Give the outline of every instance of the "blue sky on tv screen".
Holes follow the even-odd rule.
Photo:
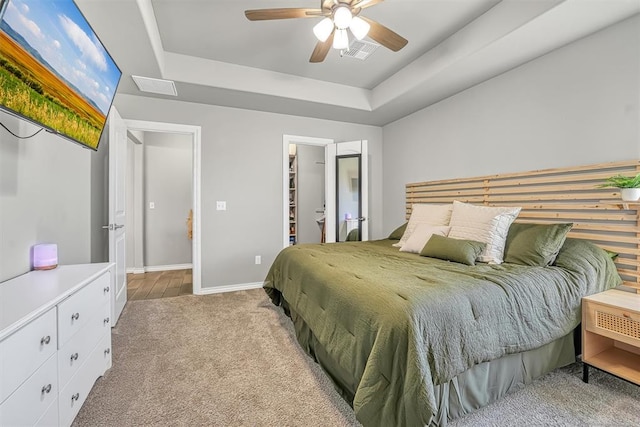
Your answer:
[[[112,100],[121,73],[72,0],[10,0],[2,18],[3,24],[7,24],[16,32],[60,75],[76,87],[84,97],[90,99],[106,116]]]

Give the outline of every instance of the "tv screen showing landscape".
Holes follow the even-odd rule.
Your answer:
[[[120,71],[76,5],[73,0],[0,0],[0,107],[12,113],[92,149],[96,150],[121,76]]]

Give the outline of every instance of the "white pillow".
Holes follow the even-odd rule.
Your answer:
[[[447,237],[451,227],[447,226],[433,226],[426,224],[418,224],[413,232],[406,242],[399,250],[403,252],[420,253],[433,234]]]
[[[452,204],[445,205],[423,204],[412,204],[412,212],[404,233],[399,242],[391,245],[397,247],[402,247],[406,242],[413,232],[418,224],[426,224],[434,226],[448,226],[452,210]]]
[[[451,228],[448,237],[458,239],[472,240],[486,243],[487,245],[483,252],[478,256],[477,261],[499,264],[503,262],[504,249],[509,228],[521,210],[521,207],[500,207],[478,206],[454,201],[450,224]]]

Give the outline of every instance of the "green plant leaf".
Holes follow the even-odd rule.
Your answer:
[[[636,176],[630,177],[625,176],[620,174],[612,176],[606,179],[604,183],[597,186],[597,187],[602,188],[606,187],[623,188],[640,188],[640,172]]]

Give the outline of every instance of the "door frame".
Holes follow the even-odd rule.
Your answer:
[[[198,295],[202,294],[201,280],[201,126],[188,125],[172,123],[158,122],[135,120],[125,120],[128,130],[147,132],[155,132],[181,134],[191,135],[192,149],[192,203],[193,215],[192,230],[193,234],[192,243],[192,262],[193,294]]]
[[[283,248],[289,247],[289,145],[293,144],[312,145],[325,147],[334,143],[333,139],[293,135],[283,134],[282,164],[282,218]],[[325,207],[325,229],[328,230],[334,214],[328,215],[327,212],[336,211],[332,207],[335,202],[335,193],[332,197],[329,193],[335,191],[335,174],[333,174],[333,183],[331,180],[332,175],[330,174],[328,169],[333,170],[335,164],[329,164],[325,151],[325,198],[326,202]]]

